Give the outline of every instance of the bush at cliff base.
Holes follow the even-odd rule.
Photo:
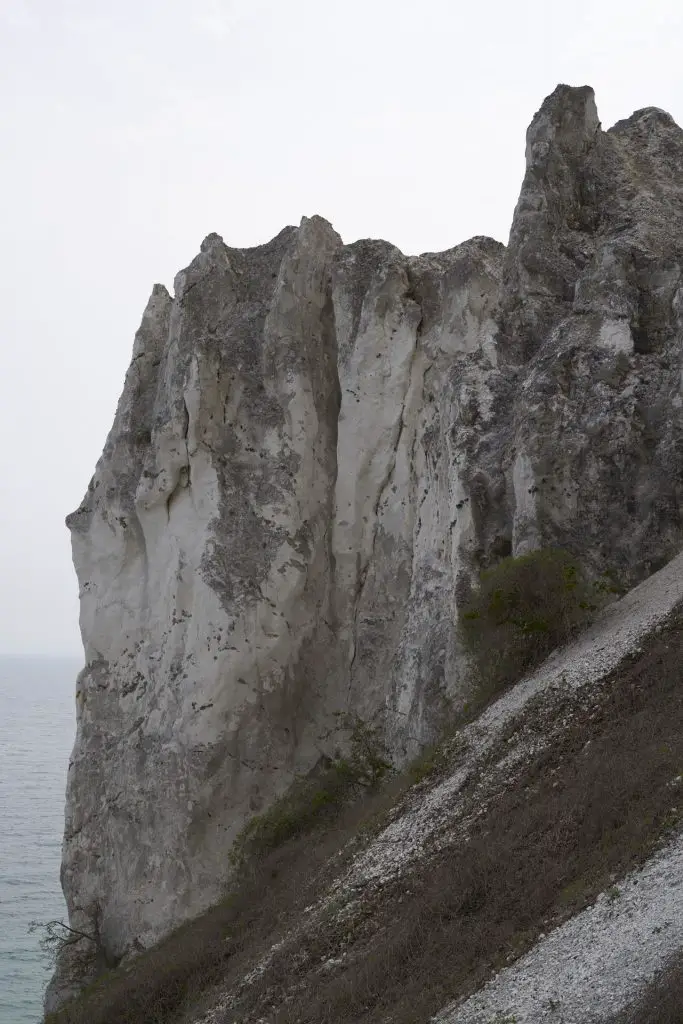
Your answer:
[[[487,699],[514,682],[541,662],[557,647],[565,643],[590,622],[599,608],[616,589],[607,577],[588,582],[574,557],[564,549],[549,548],[534,551],[519,557],[507,557],[495,566],[482,572],[478,584],[461,607],[459,618],[460,633],[472,660],[473,688],[479,698]]]
[[[394,769],[378,728],[354,715],[339,715],[339,732],[345,734],[346,755],[324,759],[318,770],[305,777],[297,779],[285,794],[275,801],[266,811],[251,818],[244,826],[236,838],[229,856],[234,868],[242,870],[250,860],[258,859],[293,837],[309,831],[336,814],[346,804],[361,794],[375,791],[387,773]]]

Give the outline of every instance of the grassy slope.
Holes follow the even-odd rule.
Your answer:
[[[212,987],[230,992],[230,1006],[214,1017],[218,1024],[264,1020],[274,1024],[417,1024],[451,1000],[470,993],[497,967],[530,947],[540,932],[569,917],[650,853],[661,837],[680,825],[669,782],[683,771],[683,618],[679,614],[661,634],[651,637],[637,658],[628,660],[596,687],[541,695],[528,704],[488,755],[486,771],[465,786],[463,819],[469,842],[454,834],[399,879],[367,889],[351,914],[338,914],[332,904],[322,916],[302,912],[324,894],[374,830],[373,820],[399,798],[406,782],[396,779],[383,792],[333,820],[324,821],[313,836],[298,837],[257,863],[233,898],[98,985],[77,1004],[50,1019],[57,1024],[155,1024],[191,1021]],[[279,938],[286,939],[254,981],[242,984],[247,973]],[[521,746],[530,752],[513,770],[502,767],[509,750]]]
[[[613,1024],[683,1024],[683,957],[678,957],[661,977],[657,978],[638,1000],[634,1006],[614,1020]]]

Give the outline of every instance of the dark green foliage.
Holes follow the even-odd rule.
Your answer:
[[[448,767],[448,759],[441,744],[434,744],[424,749],[421,754],[411,761],[406,770],[411,784],[415,785],[441,774]]]
[[[239,833],[233,845],[230,857],[234,867],[243,866],[249,859],[264,855],[288,840],[311,830],[324,820],[328,819],[361,793],[376,789],[392,766],[380,737],[378,729],[357,718],[342,716],[341,728],[349,734],[347,755],[328,760],[318,772],[296,781],[286,793],[264,812],[250,819]]]
[[[534,551],[523,556],[505,558],[497,565],[481,574],[478,587],[460,611],[460,631],[465,645],[472,657],[478,696],[485,700],[517,680],[589,623],[594,613],[614,590],[606,578],[588,583],[574,558],[565,550],[551,548]]]

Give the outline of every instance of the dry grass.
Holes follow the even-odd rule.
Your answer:
[[[301,993],[296,993],[296,975],[284,957],[277,976],[270,977],[270,1001],[285,1000],[275,1012],[251,997],[239,1019],[254,1020],[257,1013],[278,1024],[385,1024],[411,1024],[425,1020],[452,999],[467,995],[497,966],[529,947],[538,934],[581,909],[600,891],[647,856],[664,833],[678,824],[668,783],[683,767],[683,630],[678,626],[674,632],[654,641],[639,661],[615,674],[604,689],[598,706],[589,704],[577,711],[572,694],[555,711],[560,720],[573,714],[572,722],[558,734],[558,742],[532,761],[522,776],[493,802],[472,826],[470,842],[446,850],[436,861],[386,890],[368,910],[364,925],[345,948],[347,965],[322,975],[314,967],[300,978]],[[323,937],[311,963],[329,954],[338,957],[345,947],[326,948]]]
[[[625,1013],[616,1018],[613,1024],[683,1024],[683,961],[679,956],[661,976],[656,979],[636,1003]]]
[[[126,967],[103,974],[80,998],[46,1019],[46,1024],[169,1024],[187,1019],[187,1011],[210,1001],[213,988],[241,979],[267,949],[298,922],[304,908],[319,898],[353,852],[358,841],[380,828],[387,813],[407,790],[406,778],[395,776],[386,780],[381,790],[363,790],[363,798],[352,804],[330,803],[280,845],[252,848],[250,860],[242,862],[234,890],[223,902],[199,918],[184,925],[156,947],[139,956]]]
[[[332,914],[293,943],[285,943],[257,982],[241,988],[240,981],[276,941],[305,920],[302,910],[324,893],[352,856],[349,840],[386,812],[405,790],[406,780],[393,779],[381,792],[252,862],[233,898],[120,971],[104,979],[78,1003],[50,1019],[50,1024],[154,1024],[188,1021],[206,994],[225,988],[235,994],[234,1008],[224,1016],[225,1024],[263,1020],[271,1024],[413,1024],[424,1021],[452,999],[467,995],[495,968],[529,947],[539,933],[575,912],[650,853],[663,834],[679,825],[668,783],[683,770],[683,625],[680,619],[648,643],[646,650],[591,693],[566,693],[551,708],[541,700],[524,710],[519,730],[554,735],[554,742],[529,762],[511,785],[503,786],[470,824],[470,841],[451,846],[402,879],[368,895],[355,921],[343,927]],[[342,962],[326,971],[320,966],[332,956]],[[501,758],[506,737],[491,759]],[[661,1017],[669,1024],[680,1018]]]

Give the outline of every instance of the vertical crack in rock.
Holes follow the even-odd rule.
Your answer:
[[[413,382],[413,373],[419,348],[419,333],[422,317],[421,312],[414,328],[414,342],[405,378],[405,387],[400,402],[400,411],[393,438],[389,441],[389,455],[384,476],[377,489],[377,494],[372,511],[372,538],[371,549],[366,563],[362,565],[358,577],[357,590],[354,603],[353,644],[353,651],[349,666],[349,683],[346,704],[350,703],[353,683],[352,676],[358,646],[358,618],[369,567],[374,563],[377,537],[380,529],[379,514],[387,499],[387,491],[391,484],[396,464],[397,455],[404,433],[406,404]],[[419,303],[414,298],[412,285],[409,284],[404,296],[404,302],[414,302],[419,310]]]
[[[179,466],[177,470],[176,481],[166,500],[166,504],[167,522],[170,523],[172,503],[183,489],[191,487],[191,466],[188,443],[189,413],[186,403],[183,398],[182,411],[180,425],[180,440],[184,442],[185,458],[184,463]]]

